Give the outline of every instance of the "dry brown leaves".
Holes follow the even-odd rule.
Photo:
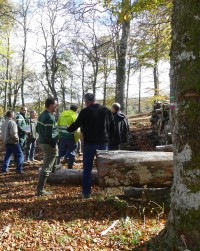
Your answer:
[[[102,251],[132,250],[154,237],[164,228],[166,215],[160,215],[161,209],[153,212],[148,206],[135,201],[125,201],[116,197],[119,191],[114,189],[107,191],[103,191],[98,187],[93,187],[93,192],[97,194],[88,199],[83,199],[79,196],[81,189],[80,187],[59,185],[46,186],[47,190],[51,190],[54,195],[46,197],[35,197],[35,191],[38,173],[39,164],[25,166],[25,174],[21,175],[17,175],[13,165],[10,166],[9,174],[5,176],[0,175],[0,250],[5,251],[23,250],[27,251],[29,250],[33,251],[37,250],[74,251],[95,250]],[[79,157],[79,161],[75,168],[82,168],[82,163]],[[137,250],[154,250],[143,247]],[[1,159],[3,159],[4,151],[0,151]],[[36,158],[41,159],[40,153],[37,153]],[[157,214],[159,214],[159,221],[157,215]]]

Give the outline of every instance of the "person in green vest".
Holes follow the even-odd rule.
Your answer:
[[[24,150],[26,143],[27,136],[29,132],[27,129],[28,127],[28,121],[26,119],[27,107],[23,106],[22,106],[20,110],[20,112],[16,117],[16,121],[18,129],[19,143],[21,147],[22,151]]]
[[[40,147],[43,153],[43,163],[41,169],[39,173],[39,177],[37,186],[37,190],[36,195],[39,196],[50,195],[51,193],[44,190],[44,187],[46,183],[48,177],[50,173],[54,167],[55,161],[58,154],[58,148],[57,144],[58,140],[58,130],[57,125],[54,114],[57,109],[57,102],[54,98],[49,98],[45,101],[45,105],[46,109],[40,115],[37,122],[36,130],[39,136],[39,141]]]
[[[72,133],[68,133],[67,129],[71,124],[75,122],[77,118],[77,114],[78,106],[73,104],[74,105],[71,105],[69,110],[67,110],[63,111],[59,117],[57,122],[58,126],[59,136],[59,150],[58,163],[59,163],[61,158],[64,157],[68,165],[68,169],[72,169],[75,161],[76,151],[78,145],[78,141],[80,137],[80,135],[79,130]]]

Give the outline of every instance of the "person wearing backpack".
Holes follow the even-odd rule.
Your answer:
[[[119,150],[120,148],[120,144],[123,143],[127,143],[128,141],[129,126],[127,117],[120,111],[120,107],[121,107],[119,103],[113,103],[112,105],[112,109],[111,109],[113,114],[116,127],[116,130],[114,135],[112,139],[109,144],[109,150]]]

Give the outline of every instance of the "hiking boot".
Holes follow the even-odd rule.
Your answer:
[[[39,196],[45,196],[52,195],[52,192],[48,192],[44,190],[42,191],[36,192],[36,194],[34,195]]]
[[[58,170],[62,169],[62,164],[60,163],[61,164],[54,165],[52,169],[52,173],[53,173]]]
[[[64,164],[68,164],[68,159],[65,157],[59,161],[61,162],[59,163]]]
[[[9,174],[9,171],[2,171],[2,173],[1,171],[2,175],[6,175]]]
[[[32,161],[28,160],[23,163],[26,165],[28,165],[32,163],[30,162]]]
[[[24,171],[20,170],[17,170],[16,173],[19,174],[24,174]]]
[[[80,194],[81,198],[87,199],[90,198],[90,194],[86,194],[82,193]]]
[[[45,191],[44,188],[45,185],[48,177],[43,175],[40,173],[37,186],[37,191],[35,195],[38,196],[45,196],[53,194],[50,192]]]

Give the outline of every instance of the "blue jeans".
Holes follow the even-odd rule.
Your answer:
[[[92,171],[94,157],[96,154],[96,150],[108,150],[108,144],[100,145],[96,145],[84,144],[83,149],[83,169],[82,186],[82,191],[83,195],[87,196],[91,193],[92,177],[91,173]]]
[[[61,157],[65,156],[65,157],[68,161],[68,168],[71,169],[72,169],[73,165],[75,161],[76,151],[78,144],[73,140],[75,139],[62,138],[60,139],[59,148],[59,162]]]
[[[14,155],[14,160],[16,164],[16,171],[21,171],[23,167],[23,164],[24,158],[22,150],[20,144],[6,144],[6,151],[4,159],[2,168],[2,172],[8,172],[8,166],[9,166],[12,154]]]
[[[26,142],[26,160],[32,160],[30,161],[34,160],[35,151],[36,145],[36,139],[30,139],[28,138]]]

